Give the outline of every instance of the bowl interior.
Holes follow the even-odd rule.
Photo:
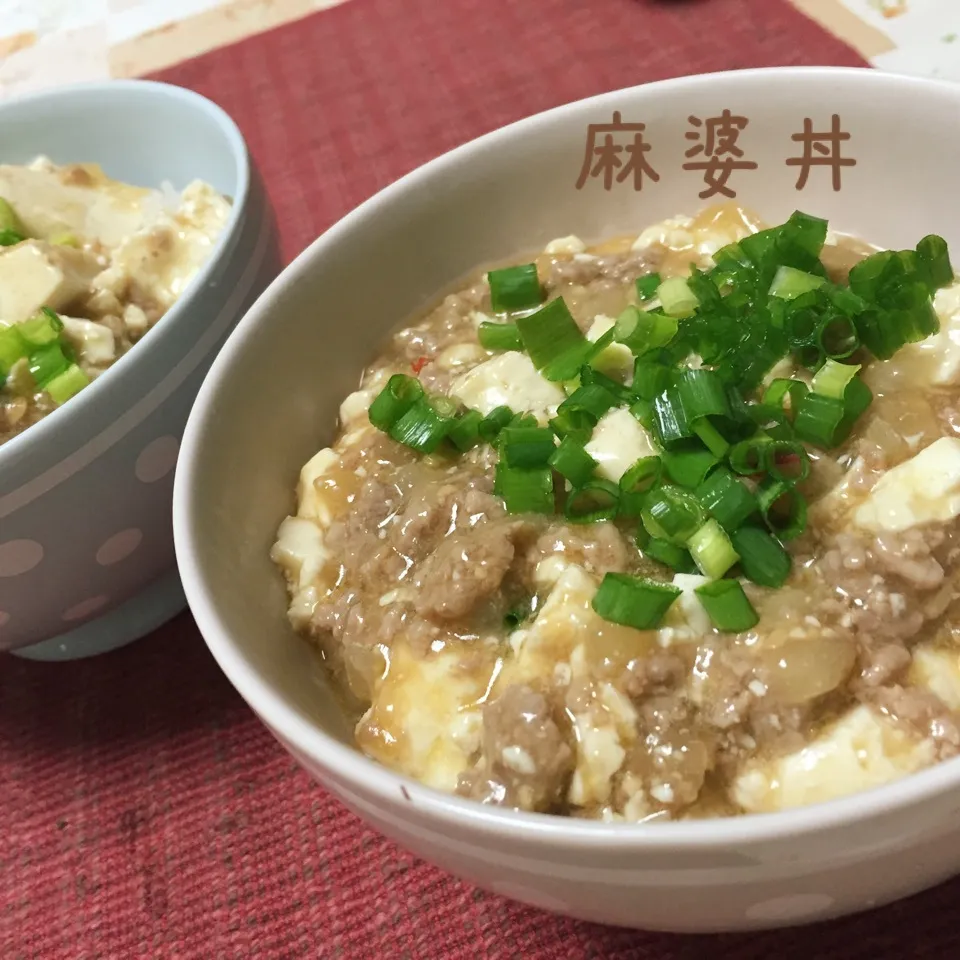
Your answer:
[[[664,217],[701,210],[705,185],[703,170],[685,170],[692,116],[704,120],[728,111],[747,119],[737,144],[755,168],[734,170],[728,180],[738,199],[775,224],[797,208],[829,219],[832,227],[887,246],[912,245],[926,233],[940,233],[960,251],[960,192],[950,188],[960,144],[960,88],[863,71],[803,69],[733,73],[672,81],[604,95],[522,122],[455,152],[412,174],[350,215],[304,253],[248,314],[216,361],[195,408],[183,447],[175,504],[178,555],[190,601],[213,650],[236,684],[244,672],[258,681],[237,684],[275,729],[293,712],[347,743],[350,728],[309,647],[286,626],[284,583],[267,556],[280,521],[294,506],[293,491],[300,465],[333,437],[338,406],[388,332],[480,264],[540,248],[553,237],[575,233],[587,240],[638,231]],[[624,123],[644,123],[645,157],[658,176],[636,189],[632,176],[605,189],[602,177],[591,177],[578,189],[590,124],[609,124],[616,110]],[[834,190],[832,166],[815,163],[802,190],[797,187],[800,168],[787,160],[802,156],[805,120],[816,134],[830,131],[834,114],[847,138],[838,143],[841,155],[856,162],[839,168],[840,190]],[[631,146],[638,131],[615,132],[615,143]]]
[[[222,193],[234,196],[240,186],[235,129],[211,103],[188,91],[172,86],[140,81],[119,81],[103,84],[84,84],[13,100],[3,105],[0,135],[0,162],[23,164],[42,154],[59,163],[98,162],[110,177],[136,185],[155,188],[167,180],[180,190],[193,179],[205,180]]]

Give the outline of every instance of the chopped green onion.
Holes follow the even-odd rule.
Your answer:
[[[765,530],[751,526],[742,526],[730,534],[732,543],[740,558],[740,566],[745,576],[753,582],[765,587],[776,588],[781,587],[790,574],[792,563],[790,556],[778,541]]]
[[[843,398],[847,386],[860,370],[862,366],[851,364],[843,364],[828,358],[820,369],[815,375],[812,382],[812,389],[814,393],[839,400]]]
[[[798,406],[802,399],[809,391],[807,386],[803,381],[785,378],[779,378],[772,381],[764,393],[761,404],[766,407],[772,407],[786,411],[789,404],[790,415],[795,417]]]
[[[558,414],[573,413],[579,413],[588,416],[594,424],[609,410],[617,405],[618,399],[609,389],[601,384],[597,383],[580,387],[558,406]]]
[[[501,460],[497,464],[495,476],[494,493],[503,499],[509,514],[530,513],[553,514],[555,507],[553,475],[549,467],[536,467],[530,468],[510,467]]]
[[[828,220],[809,215],[798,210],[793,213],[781,229],[781,235],[778,239],[798,248],[809,258],[816,260],[820,257],[828,229]]]
[[[478,329],[478,339],[481,346],[486,350],[519,351],[523,349],[523,343],[516,324],[506,323],[482,322]]]
[[[389,379],[385,387],[372,402],[367,415],[372,425],[383,431],[388,431],[393,425],[423,394],[423,387],[417,379],[403,374],[396,374]]]
[[[680,588],[667,584],[617,573],[607,573],[592,600],[592,608],[602,618],[608,621],[640,630],[649,630],[658,627],[666,613],[681,593]]]
[[[643,311],[634,306],[630,306],[619,315],[614,328],[614,339],[628,347],[637,357],[650,351],[664,346],[670,342],[677,333],[678,325],[676,318],[655,312]]]
[[[783,299],[792,300],[803,294],[819,288],[826,282],[824,278],[807,273],[789,266],[780,266],[777,271],[769,290],[769,295]]]
[[[816,371],[822,364],[826,358],[824,351],[818,343],[811,343],[798,347],[794,352],[794,359],[798,365],[803,367],[811,371]]]
[[[751,629],[759,623],[759,616],[747,597],[739,581],[732,579],[718,579],[694,589],[694,591],[714,626],[722,632],[741,633]]]
[[[498,436],[498,442],[501,460],[509,467],[545,467],[556,448],[554,435],[550,429],[537,427],[511,425],[504,428]]]
[[[875,308],[870,308],[857,317],[857,328],[860,339],[864,346],[875,356],[880,359],[890,359],[905,343],[904,338],[896,328],[889,314],[885,314]]]
[[[704,576],[714,579],[721,577],[737,562],[739,558],[726,533],[715,519],[710,519],[699,528],[688,540],[687,547],[694,561]]]
[[[504,627],[509,633],[515,630],[519,627],[531,616],[531,610],[528,605],[521,605],[510,610],[504,615],[503,622]]]
[[[773,439],[788,440],[793,439],[794,435],[793,425],[782,407],[770,407],[764,404],[751,404],[748,409],[749,416],[758,429],[767,435],[764,439]]]
[[[634,537],[636,545],[641,549],[643,549],[651,539],[648,533],[641,523],[637,525],[634,531]]]
[[[582,380],[585,370],[594,372],[600,376],[606,377],[595,364],[602,366],[604,362],[604,354],[608,347],[613,344],[614,331],[612,327],[594,341],[585,339],[581,348],[563,357],[553,365],[544,371],[544,376],[548,379],[555,379],[551,374],[554,369],[561,370],[568,364],[576,364]]]
[[[780,480],[763,483],[758,492],[758,500],[763,518],[768,527],[782,540],[795,539],[805,531],[807,520],[807,506],[804,498],[791,483]]]
[[[954,279],[953,269],[949,257],[948,246],[942,237],[935,235],[927,235],[917,244],[916,253],[923,267],[928,288],[932,294],[937,290],[952,283]]]
[[[665,565],[679,573],[692,573],[696,568],[688,550],[678,545],[656,538],[648,538],[641,548],[644,555],[650,559]]]
[[[765,262],[761,265],[764,272],[770,270],[777,264],[784,264],[818,275],[825,275],[826,272],[819,258],[826,235],[827,222],[796,211],[787,221],[779,227],[773,229],[774,237],[772,248]]]
[[[698,498],[710,514],[729,533],[737,529],[758,510],[758,504],[755,497],[747,487],[724,467],[718,467],[701,484],[695,491]]]
[[[649,432],[653,432],[655,429],[654,409],[652,401],[641,399],[636,401],[629,407],[629,411],[640,424]]]
[[[653,410],[655,429],[661,444],[666,447],[691,436],[691,429],[685,415],[683,407],[675,390],[668,388],[653,400]]]
[[[448,432],[447,437],[460,452],[465,452],[476,446],[481,441],[479,428],[484,416],[478,411],[470,409],[461,414]]]
[[[621,516],[639,516],[645,503],[647,495],[660,480],[662,465],[660,457],[649,456],[640,459],[624,472],[619,481],[619,512]]]
[[[690,275],[687,279],[688,287],[700,303],[700,309],[707,313],[721,305],[723,298],[720,290],[731,278],[726,276],[720,277],[715,276],[712,271],[708,273],[700,270],[691,263],[690,268]]]
[[[750,261],[744,252],[740,244],[736,242],[732,242],[719,249],[714,255],[714,261],[718,264],[728,264],[740,266],[750,266]]]
[[[537,419],[532,413],[521,412],[514,415],[507,425],[507,427],[535,428],[539,426]]]
[[[932,281],[928,261],[913,251],[880,251],[857,263],[849,272],[850,289],[866,303],[866,309],[854,318],[858,333],[863,344],[879,359],[888,359],[904,344],[921,340],[939,330],[939,320],[930,298]]]
[[[816,345],[816,336],[821,321],[818,313],[813,308],[802,308],[796,303],[793,309],[786,315],[784,330],[787,339],[791,347],[795,350],[807,346]]]
[[[618,512],[620,493],[619,487],[610,481],[595,477],[570,492],[566,501],[565,516],[571,523],[589,523],[614,519]]]
[[[681,318],[691,316],[700,305],[700,301],[690,288],[686,279],[675,277],[663,281],[656,292],[663,310],[668,316]]]
[[[669,379],[669,370],[664,364],[644,357],[638,357],[635,363],[632,385],[633,393],[643,399],[652,401],[666,389]]]
[[[666,473],[672,482],[682,487],[693,489],[700,485],[717,464],[719,458],[698,443],[695,442],[682,447],[678,446],[663,452],[663,465]]]
[[[11,246],[21,242],[26,239],[26,230],[22,222],[11,205],[4,198],[0,197],[0,247]]]
[[[17,361],[26,357],[29,350],[29,346],[21,335],[17,325],[10,326],[0,326],[0,375],[5,376]]]
[[[635,284],[638,299],[642,302],[655,298],[658,289],[662,281],[659,273],[650,273],[636,279]]]
[[[693,424],[693,430],[714,457],[719,460],[729,451],[730,444],[710,421],[707,417],[703,417]]]
[[[601,338],[605,341],[605,345],[600,349],[592,349],[585,365],[581,369],[581,380],[585,371],[594,371],[610,378],[616,383],[622,387],[631,369],[634,358],[627,350],[620,345],[612,343],[613,330],[611,326]],[[610,337],[610,343],[606,343],[606,337]]]
[[[561,296],[550,301],[535,313],[517,318],[516,323],[525,348],[534,364],[546,379],[553,381],[571,380],[597,348],[599,341],[592,343],[586,339]],[[607,342],[612,339],[612,333]]]
[[[550,456],[549,464],[575,487],[580,487],[591,479],[598,465],[597,461],[585,451],[583,444],[571,436],[566,436]]]
[[[706,417],[714,417],[731,418],[731,409],[726,386],[721,376],[717,371],[706,369],[689,369],[681,372],[677,375],[674,388],[678,400],[683,410],[683,417],[687,424],[694,424],[700,419]]]
[[[768,343],[753,345],[748,344],[736,354],[731,365],[732,372],[725,376],[734,385],[744,390],[753,391],[759,386],[774,365],[781,360],[786,350],[786,345],[780,343],[781,332],[769,326],[762,335]]]
[[[651,536],[678,544],[685,544],[689,538],[702,524],[706,516],[706,512],[698,499],[691,493],[677,486],[664,485],[651,492],[641,512],[641,519],[644,527]]]
[[[65,337],[61,337],[59,341],[62,352],[67,359],[69,363],[74,363],[78,362],[76,352],[73,343]]]
[[[835,286],[829,286],[825,288],[825,293],[832,307],[841,314],[849,318],[855,317],[866,309],[867,304],[864,300],[847,287]]]
[[[811,392],[800,402],[794,422],[794,429],[798,438],[822,449],[830,449],[835,447],[839,429],[844,418],[845,410],[843,401]]]
[[[71,398],[90,383],[89,378],[78,365],[72,363],[66,370],[47,382],[45,389],[49,396],[59,405]]]
[[[616,398],[618,404],[625,404],[631,402],[634,398],[631,390],[619,382],[588,364],[581,369],[580,382],[581,386],[602,386]]]
[[[58,340],[63,329],[62,319],[52,310],[44,307],[35,315],[17,325],[21,335],[28,344],[35,346],[43,346]]]
[[[808,479],[810,472],[810,460],[806,450],[802,444],[796,441],[780,440],[774,440],[764,448],[764,465],[767,471],[773,479],[798,483]]]
[[[835,360],[843,360],[854,354],[860,345],[860,339],[855,325],[849,317],[840,315],[826,318],[820,325],[816,333],[816,339],[818,345],[826,357]]]
[[[846,440],[855,423],[871,404],[873,399],[872,391],[860,377],[856,377],[848,385],[843,398],[844,415],[835,435],[835,441],[840,444]]]
[[[543,292],[537,272],[536,264],[530,263],[491,271],[487,274],[490,290],[493,312],[504,312],[529,309],[543,303]]]
[[[488,443],[494,443],[502,430],[513,421],[515,415],[510,407],[503,405],[495,408],[481,420],[478,429],[481,439]]]
[[[432,400],[422,396],[413,403],[408,410],[393,423],[387,432],[392,439],[420,453],[434,453],[454,423],[452,405],[450,401],[442,402],[447,398],[433,398]]]
[[[750,405],[745,400],[739,389],[735,387],[729,387],[727,393],[731,411],[729,435],[732,441],[742,439],[754,432],[750,409]]]
[[[10,203],[4,198],[0,196],[0,230],[5,231],[9,231],[21,235],[22,240],[26,234],[26,229],[20,218]]]
[[[437,395],[430,398],[431,404],[438,414],[452,421],[458,416],[459,404],[455,399],[440,395]]]
[[[755,266],[762,267],[768,260],[775,247],[778,234],[778,228],[772,228],[748,235],[739,241],[739,248]]]
[[[729,463],[732,470],[736,473],[743,475],[753,475],[763,472],[765,461],[765,448],[771,441],[769,437],[763,436],[757,436],[739,442],[732,447],[729,454]]]
[[[29,370],[39,388],[45,388],[48,382],[66,370],[70,364],[70,360],[66,356],[59,342],[53,342],[37,348],[30,353],[28,359]]]
[[[574,439],[585,444],[589,439],[597,420],[592,415],[582,410],[565,410],[549,421],[550,427],[558,437]]]

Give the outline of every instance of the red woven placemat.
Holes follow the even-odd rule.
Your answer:
[[[186,614],[141,643],[100,659],[67,666],[0,659],[0,958],[293,958],[609,960],[694,960],[705,956],[743,960],[946,958],[955,937],[949,910],[960,889],[956,883],[872,915],[785,935],[682,938],[599,928],[550,916],[483,893],[431,868],[370,831],[304,775],[265,732],[220,674]],[[161,78],[196,89],[222,104],[237,119],[267,179],[289,257],[356,203],[405,172],[457,143],[538,110],[605,90],[678,74],[774,64],[860,64],[858,56],[779,0],[353,0],[340,7],[167,71]]]

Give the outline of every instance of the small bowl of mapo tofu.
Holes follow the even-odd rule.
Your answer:
[[[0,377],[0,446],[43,419],[82,390],[124,355],[179,299],[216,248],[232,211],[231,201],[201,180],[190,182],[182,191],[140,188],[108,178],[100,165],[79,163],[60,165],[41,155],[26,165],[0,164]]]
[[[227,332],[276,270],[277,252],[268,211],[240,134],[227,115],[199,96],[162,84],[122,82],[37,95],[0,105],[0,120],[6,132],[0,163],[0,650],[32,647],[31,656],[72,657],[110,649],[147,631],[184,606],[174,562],[168,513],[180,431],[203,374]]]

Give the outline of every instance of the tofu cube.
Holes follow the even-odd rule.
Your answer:
[[[507,351],[475,367],[455,381],[450,393],[464,403],[486,415],[498,406],[507,405],[515,412],[530,412],[545,420],[554,415],[557,407],[566,398],[563,390],[556,384],[542,377],[526,354],[515,351]]]
[[[858,527],[874,533],[896,532],[931,523],[944,523],[960,516],[960,438],[942,437],[907,461],[893,468],[883,475],[854,514],[854,522]]]
[[[26,320],[44,305],[60,312],[88,291],[90,282],[97,266],[80,251],[55,250],[38,241],[27,241],[16,245],[0,249],[0,323],[10,325]]]
[[[628,469],[643,457],[656,455],[658,451],[648,433],[627,409],[619,408],[609,412],[602,417],[585,447],[586,451],[598,462],[597,472],[603,477],[616,483]]]

